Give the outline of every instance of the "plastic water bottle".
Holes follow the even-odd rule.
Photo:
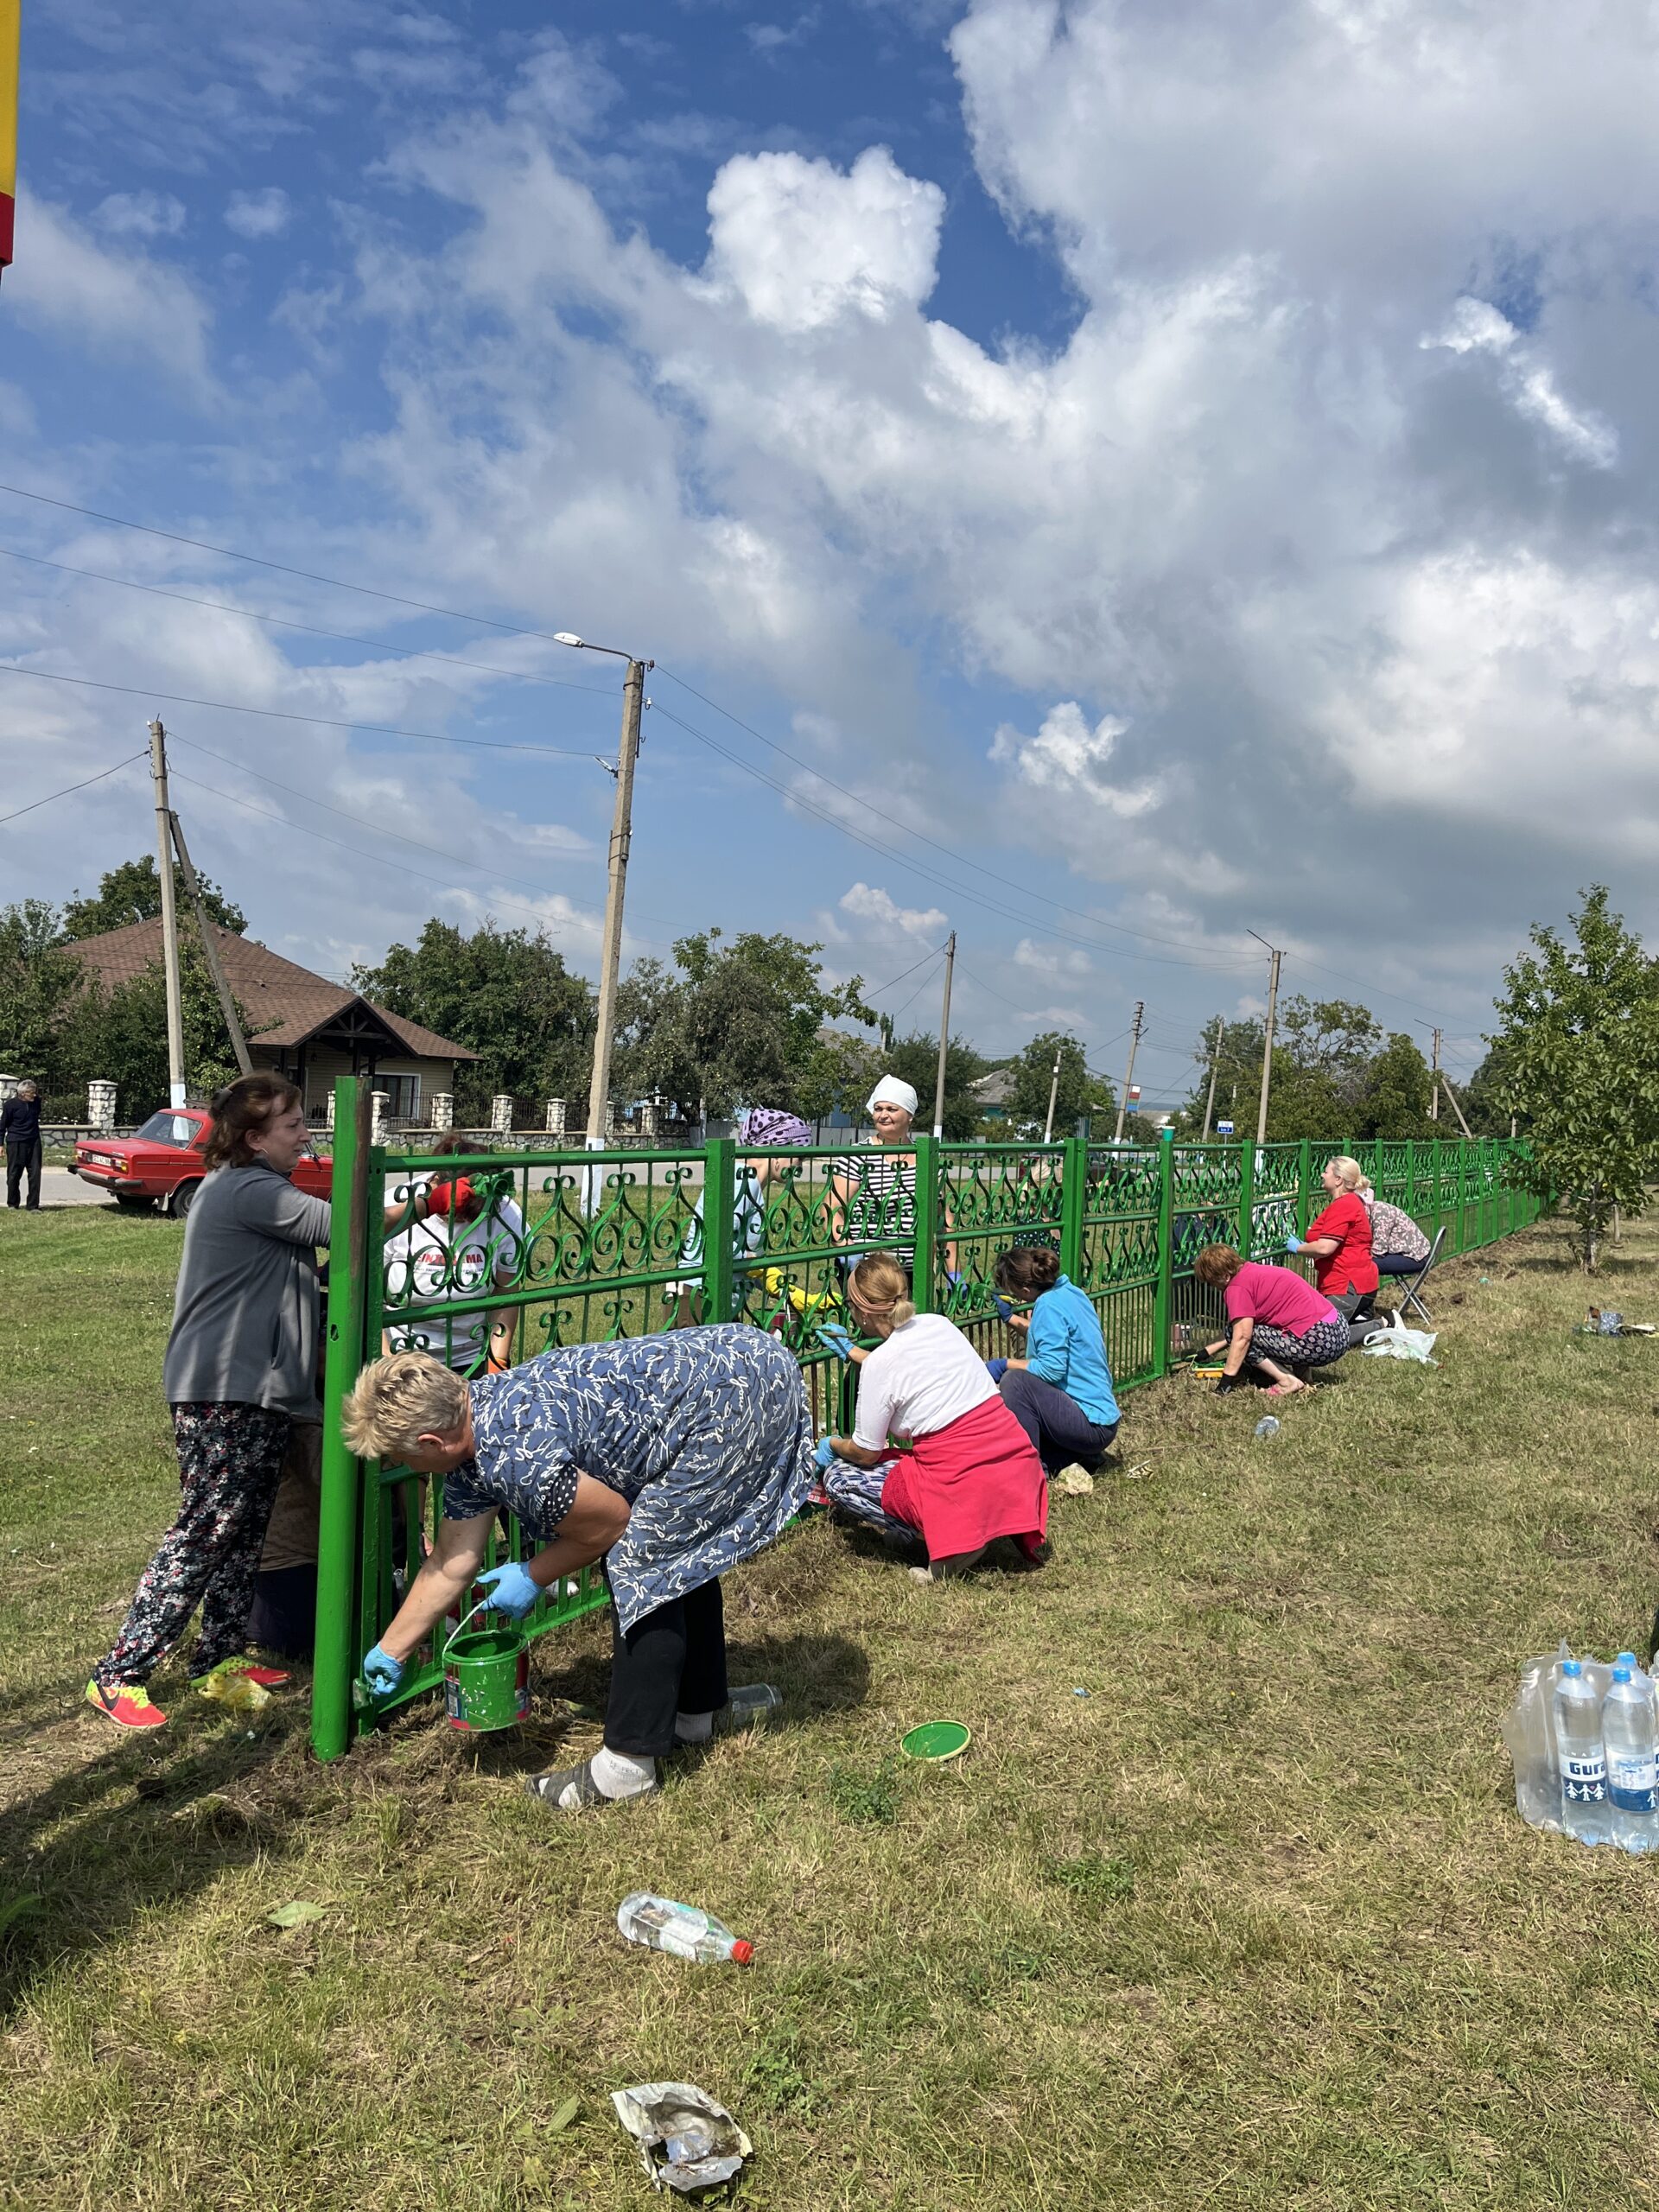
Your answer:
[[[1602,1730],[1614,1841],[1628,1852],[1645,1853],[1659,1847],[1659,1767],[1653,1700],[1645,1682],[1638,1682],[1631,1666],[1618,1663],[1602,1708]]]
[[[1280,1433],[1281,1424],[1277,1417],[1269,1414],[1264,1417],[1256,1424],[1253,1433],[1256,1440],[1273,1436]]]
[[[692,1962],[747,1964],[753,1957],[753,1943],[733,1936],[722,1924],[701,1910],[644,1891],[629,1895],[618,1909],[617,1922],[620,1932],[629,1940]]]
[[[1562,1818],[1568,1833],[1589,1846],[1611,1840],[1611,1827],[1599,1708],[1593,1684],[1585,1676],[1580,1661],[1570,1658],[1562,1662],[1554,1699],[1554,1719],[1562,1791]]]

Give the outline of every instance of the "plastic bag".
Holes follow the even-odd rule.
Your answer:
[[[622,2126],[636,2142],[653,2189],[667,2187],[681,2194],[693,2194],[733,2180],[753,2150],[750,2140],[723,2106],[693,2084],[652,2082],[613,2093],[612,2101]]]
[[[1432,1365],[1440,1363],[1431,1357],[1438,1334],[1407,1328],[1396,1313],[1388,1325],[1375,1332],[1364,1340],[1362,1349],[1364,1355],[1392,1357]]]

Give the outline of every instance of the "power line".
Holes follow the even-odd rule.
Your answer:
[[[862,808],[868,807],[869,799],[825,775],[823,772],[766,734],[660,664],[658,673],[669,678],[765,746]],[[1057,912],[1076,917],[1076,909],[1032,890],[1029,887],[977,863],[962,853],[908,824],[900,824],[906,834],[977,874]],[[1095,927],[1137,940],[1181,947],[1182,941],[1090,918]],[[1190,962],[1179,964],[1211,965],[1214,963]]]
[[[118,773],[121,769],[146,756],[142,749],[98,774],[46,796],[0,818],[1,826],[57,799],[88,787]]]
[[[652,703],[657,712],[747,774],[771,788],[785,799],[856,842],[959,899],[964,899],[1027,929],[1035,929],[1116,958],[1137,957],[1160,964],[1205,969],[1218,972],[1243,972],[1246,963],[1221,963],[1175,960],[1105,944],[1049,923],[1039,921],[963,885],[848,823],[830,811],[779,781],[657,701]]]
[[[493,868],[490,864],[473,861],[448,850],[393,830],[369,817],[331,804],[246,766],[243,763],[171,731],[168,741],[204,753],[230,767],[302,802],[372,830],[377,835],[509,882],[550,897],[569,897],[531,880],[518,878]],[[602,908],[586,901],[569,899],[569,903],[588,912],[602,912]]]
[[[401,862],[352,844],[198,779],[175,770],[175,779],[192,785],[270,822],[396,871],[407,880],[428,882],[442,890],[470,898],[477,895],[474,891],[409,868]],[[525,914],[545,927],[546,914],[512,900],[501,899],[491,902]],[[601,911],[578,900],[567,901],[589,913]],[[641,938],[640,943],[660,942]]]
[[[333,588],[351,591],[420,612],[552,644],[565,642],[556,635],[396,594],[375,588],[311,572],[124,518],[109,514],[19,486],[0,483],[0,492],[90,518],[264,569]]]
[[[340,632],[294,619],[276,616],[128,578],[93,571],[0,545],[0,556],[84,579],[143,593],[211,611],[229,613],[251,621],[296,631],[337,642],[347,642],[405,658],[426,659],[479,671],[497,677],[574,690],[609,699],[613,695],[605,686],[591,686],[535,672],[512,670],[440,652],[403,646],[353,633]]]
[[[396,726],[373,725],[187,696],[166,694],[152,689],[91,679],[0,662],[0,673],[97,690],[153,702],[188,706],[365,734],[383,734],[471,748],[592,761],[597,758],[590,749],[559,748],[455,736],[446,734],[410,730]]]
[[[872,998],[881,995],[912,974],[925,963],[937,959],[943,953],[944,947],[939,946],[925,954],[915,963],[887,982],[866,991],[866,997]]]

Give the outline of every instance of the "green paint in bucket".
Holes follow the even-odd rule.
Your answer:
[[[528,1708],[527,1654],[521,1632],[515,1628],[470,1631],[451,1637],[445,1662],[446,1707],[449,1725],[457,1730],[480,1732],[512,1726],[524,1717]]]

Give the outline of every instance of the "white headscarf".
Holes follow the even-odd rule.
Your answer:
[[[897,1106],[913,1117],[918,1107],[918,1095],[912,1086],[901,1079],[889,1075],[880,1078],[867,1101],[867,1110],[873,1111],[879,1103],[890,1103]]]

